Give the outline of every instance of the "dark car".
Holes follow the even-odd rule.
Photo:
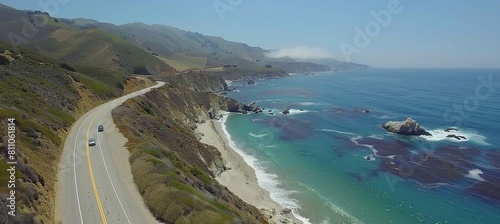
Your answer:
[[[96,145],[96,141],[95,138],[90,138],[88,143],[90,147],[91,146],[95,146]]]
[[[103,125],[99,125],[98,128],[98,132],[102,132],[104,129]]]

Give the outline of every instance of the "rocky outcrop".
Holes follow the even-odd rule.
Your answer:
[[[460,141],[461,140],[467,140],[467,138],[465,136],[456,134],[449,134],[445,137],[449,138],[453,138]],[[457,132],[460,131],[456,128],[448,128],[443,131],[449,133]]]
[[[455,138],[457,140],[466,140],[468,139],[464,136],[454,134],[451,134],[446,136],[448,138]]]
[[[418,136],[422,135],[431,136],[433,135],[429,133],[414,120],[410,118],[406,119],[408,120],[402,121],[390,121],[383,125],[382,127],[388,131],[394,133],[404,135],[413,135]]]
[[[290,110],[291,109],[287,108],[286,109],[282,111],[282,115],[283,114],[285,115],[290,114]]]
[[[255,111],[253,112],[261,110],[258,106],[257,102],[255,101],[251,102],[248,106],[250,108],[247,108],[251,111]]]
[[[209,119],[213,120],[216,119],[214,120],[219,120],[221,117],[221,115],[217,114],[216,109],[214,109],[213,107],[209,109],[207,113],[207,114],[209,118]]]
[[[243,103],[235,101],[231,102],[233,103],[230,102],[228,106],[228,111],[231,112],[241,113],[246,114],[250,112],[258,113],[262,112],[262,110],[258,105],[256,101],[254,101],[247,105]]]

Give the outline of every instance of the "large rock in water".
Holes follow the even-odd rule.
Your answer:
[[[419,135],[433,136],[423,128],[414,120],[410,118],[406,119],[408,120],[402,121],[390,121],[383,125],[383,128],[390,132],[398,134],[407,135],[412,135],[421,136]]]
[[[262,112],[262,110],[258,105],[256,101],[252,102],[248,105],[245,104],[240,102],[236,102],[235,104],[228,106],[228,111],[231,112],[236,112],[245,114],[249,112],[253,112],[258,113]]]

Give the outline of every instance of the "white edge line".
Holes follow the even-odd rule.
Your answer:
[[[73,169],[75,188],[78,207],[80,219],[82,224],[84,223],[83,220],[83,216],[82,214],[78,188],[77,182],[76,167],[76,147],[79,134],[83,125],[87,120],[89,118],[99,110],[100,108],[96,109],[97,107],[95,108],[96,110],[86,117],[79,127],[77,133],[75,137],[75,141],[73,149]],[[119,198],[117,194],[113,183],[111,180],[107,167],[106,163],[104,162],[104,163],[106,171],[112,185],[115,194],[126,217],[129,224],[130,224],[130,221]],[[139,94],[134,96],[133,97],[140,95],[150,91],[150,90],[154,88],[158,88],[164,85],[164,82],[157,82],[158,84],[152,87],[147,88],[142,90],[146,90],[146,92],[138,91]],[[97,135],[99,147],[101,152],[101,156],[103,160],[104,161],[104,158],[102,152],[101,145],[100,147],[99,135]],[[120,104],[120,105],[128,99],[132,97],[123,100]],[[98,106],[98,107],[102,107],[106,104]],[[118,99],[114,99],[116,100],[120,99],[119,97]],[[99,122],[102,120],[102,116],[101,119]],[[84,144],[88,144],[87,142]],[[111,101],[112,102],[115,100]]]
[[[110,176],[108,168],[103,155],[102,148],[100,143],[99,132],[97,135],[98,146],[100,151],[101,157],[103,161],[107,175],[113,189],[114,193],[117,198],[119,203],[126,218],[128,223],[130,224],[130,220],[118,195],[116,189],[112,180]],[[151,91],[151,89],[160,87],[162,83],[158,83],[158,84],[152,87],[145,89],[142,90],[138,92],[139,94],[132,96],[129,97],[125,96],[122,100],[124,101],[119,102],[119,105],[123,104],[126,100],[137,96],[142,95],[147,92]],[[110,113],[112,109],[110,109],[103,113],[98,123],[98,125],[100,125],[105,114]],[[108,104],[113,104],[111,103],[117,100],[119,100],[122,98],[119,98],[107,103]]]
[[[120,205],[124,214],[125,214],[125,218],[126,218],[128,223],[130,224],[130,221],[122,203],[119,196],[118,195],[116,189],[112,180],[109,173],[106,162],[104,158],[100,142],[99,133],[97,135],[98,144],[102,160],[104,164],[105,169],[109,180],[113,189],[114,193],[117,198]],[[108,110],[104,113],[103,113],[98,123],[99,126],[105,114],[109,113],[112,110]]]

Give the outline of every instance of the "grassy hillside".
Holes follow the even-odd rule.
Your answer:
[[[153,53],[126,41],[119,36],[93,26],[81,26],[77,27],[73,24],[67,22],[68,20],[51,17],[45,13],[14,10],[13,8],[0,7],[0,33],[1,31],[0,40],[9,41],[14,40],[14,43],[19,45],[37,50],[71,65],[80,65],[96,67],[126,72],[130,74],[153,74],[162,73],[175,74],[174,69],[161,60],[155,57]],[[23,28],[30,25],[35,32],[27,37],[23,34]],[[86,21],[78,21],[83,23]]]
[[[18,210],[15,219],[6,216],[6,179],[0,178],[0,219],[8,223],[53,223],[55,210],[55,181],[58,163],[66,133],[79,115],[104,101],[121,95],[126,78],[118,73],[98,68],[72,67],[33,51],[11,45],[0,41],[0,126],[7,127],[7,118],[16,118],[16,142],[18,160],[17,185]],[[0,151],[6,152],[6,128],[1,128],[0,133]],[[1,153],[0,158],[0,167],[6,167],[6,153]]]
[[[178,54],[176,54],[171,57],[167,58],[162,56],[157,56],[159,59],[163,61],[170,66],[179,71],[183,71],[191,69],[203,69],[205,68],[207,63],[207,59],[202,57],[194,57]]]
[[[311,72],[331,70],[367,69],[367,66],[353,63],[347,63],[332,59],[307,62],[301,62],[288,58],[271,59],[264,56],[270,51],[257,47],[253,47],[246,44],[226,40],[220,37],[203,35],[199,33],[187,31],[164,25],[148,25],[140,22],[121,25],[116,25],[83,18],[73,19],[53,18],[42,12],[33,12],[21,11],[6,7],[0,7],[0,31],[6,34],[11,33],[20,35],[27,22],[36,27],[36,35],[18,42],[24,45],[33,47],[51,56],[70,64],[78,64],[124,71],[130,73],[162,73],[175,74],[172,67],[179,71],[219,67],[225,64],[233,64],[246,69],[257,69],[264,64],[274,64],[285,71],[294,72]],[[8,35],[0,35],[0,40],[9,40]],[[40,23],[47,24],[40,27]]]
[[[149,25],[142,23],[132,23],[118,26],[107,23],[101,23],[93,21],[87,21],[82,26],[82,19],[78,19],[74,23],[76,27],[88,27],[90,22],[94,28],[96,27],[120,37],[124,40],[158,55],[167,63],[178,70],[208,68],[208,69],[221,66],[225,64],[234,64],[246,69],[257,69],[264,64],[274,64],[278,67],[286,71],[295,72],[308,72],[334,70],[334,69],[343,70],[364,68],[363,65],[352,63],[347,63],[335,60],[328,60],[324,62],[328,64],[309,62],[301,62],[288,58],[272,59],[265,56],[269,51],[261,48],[248,46],[247,44],[229,41],[220,37],[210,36],[206,36],[199,33],[181,30],[173,27],[160,25]],[[203,58],[206,62],[203,68],[200,63],[192,63],[194,58]]]
[[[207,111],[211,108],[220,109],[226,109],[229,99],[214,94],[192,90],[192,82],[201,89],[223,89],[219,78],[201,75],[187,75],[166,78],[167,86],[132,99],[113,111],[113,117],[117,122],[121,131],[128,139],[128,148],[131,153],[130,160],[134,179],[149,208],[157,219],[166,223],[203,223],[207,224],[234,223],[268,223],[256,208],[245,203],[226,188],[220,185],[213,177],[218,173],[225,169],[219,152],[216,148],[200,143],[194,132],[195,123],[208,119]],[[207,86],[199,87],[203,82]]]

